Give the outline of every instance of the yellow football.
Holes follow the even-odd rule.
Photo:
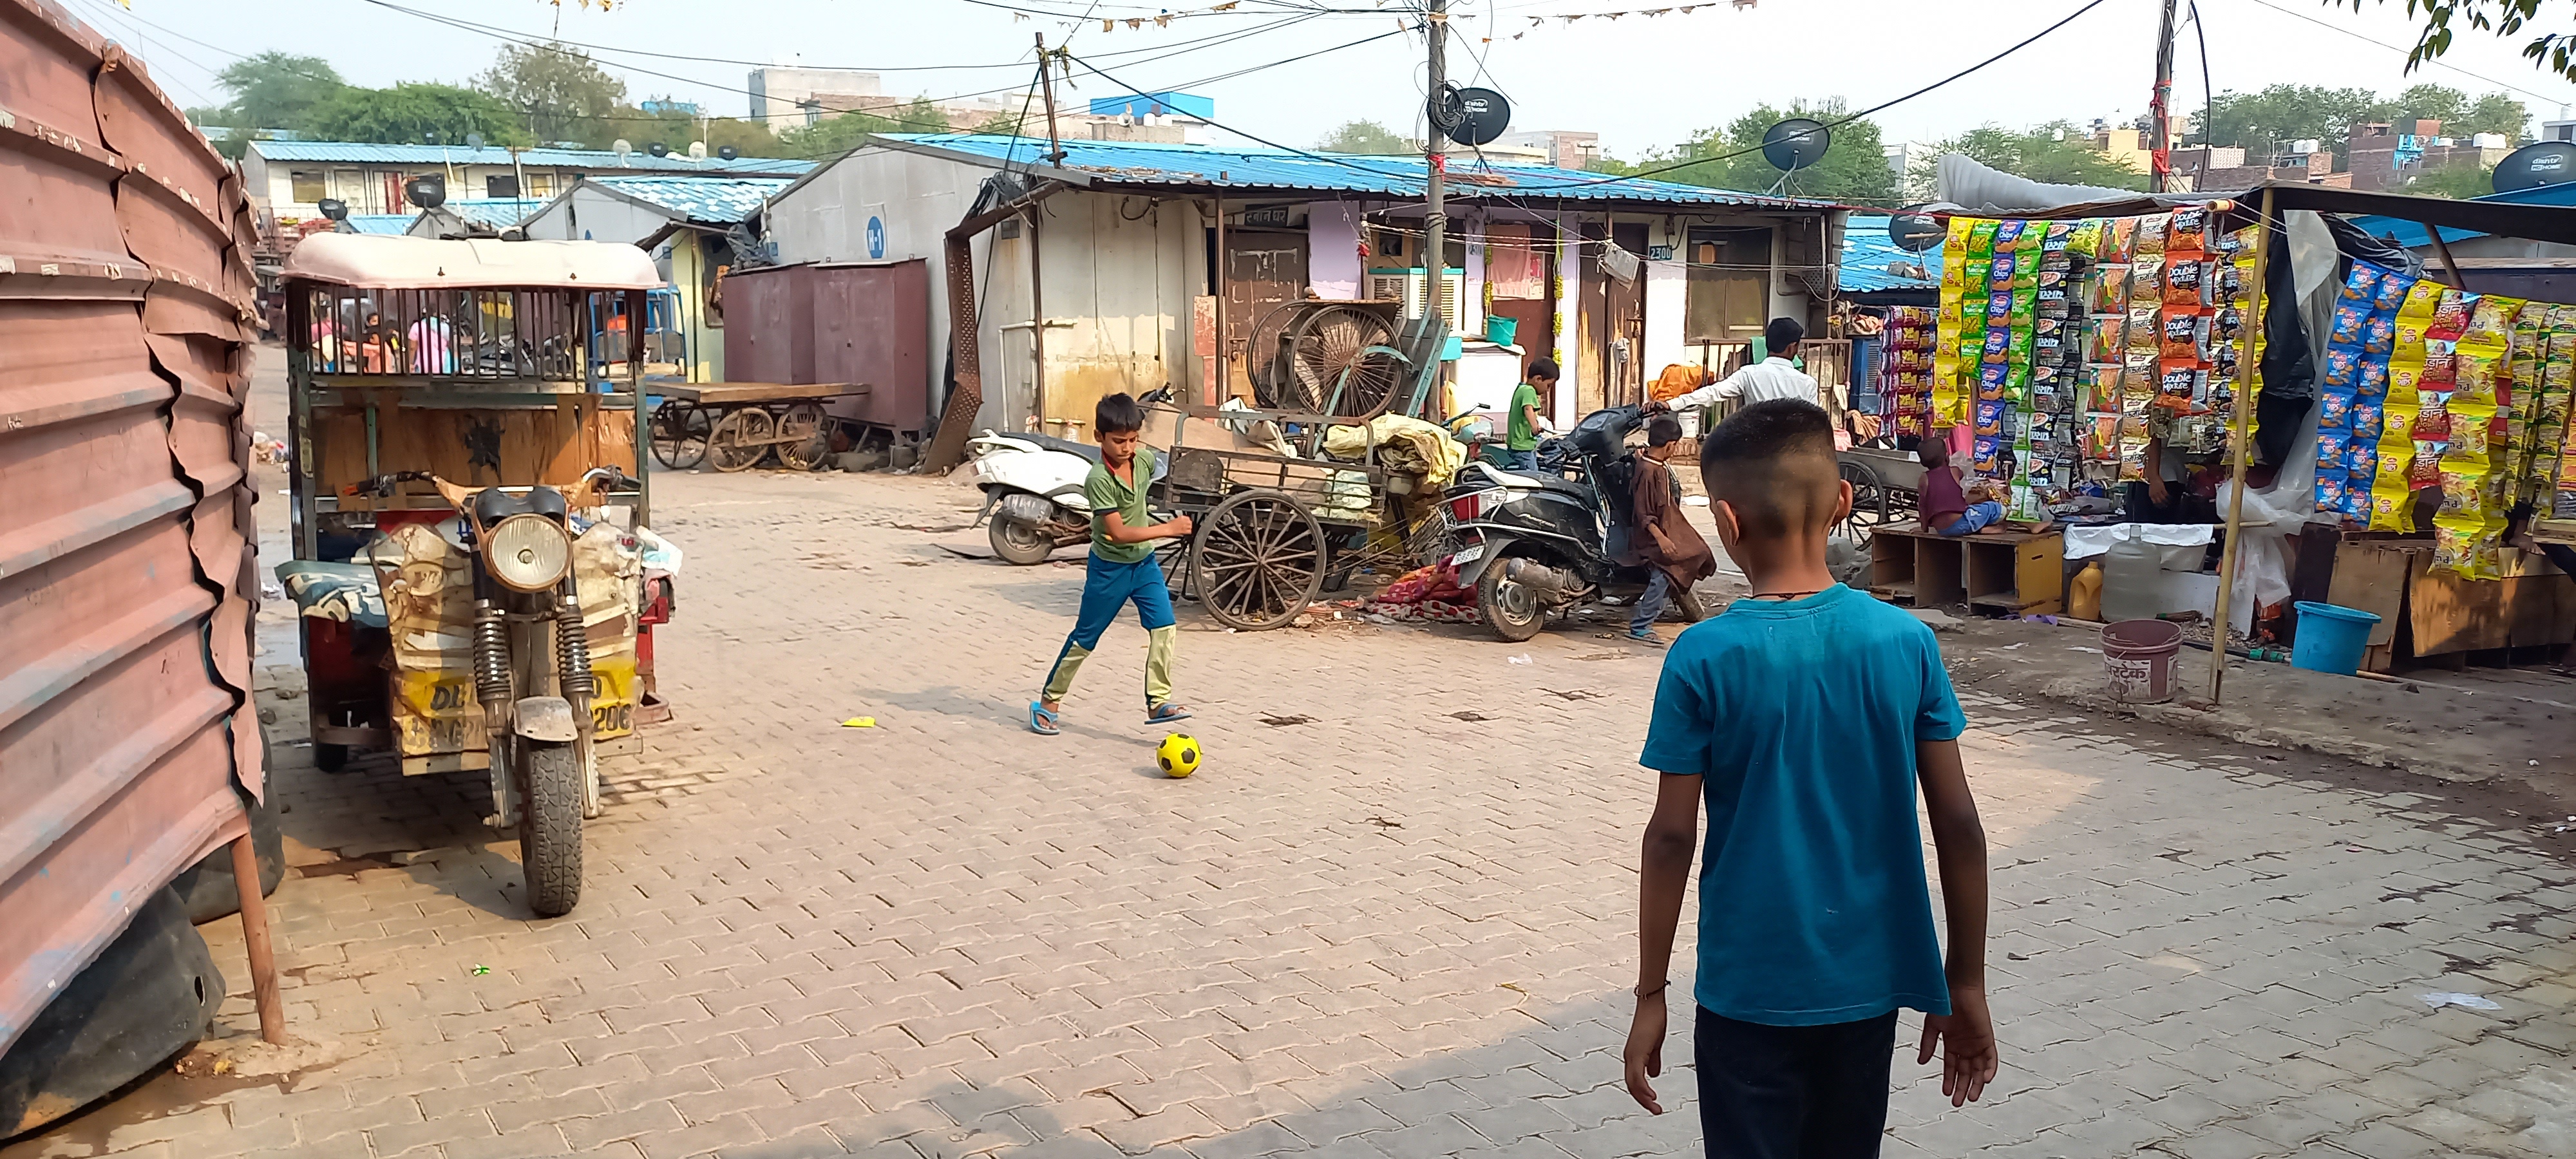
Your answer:
[[[1167,776],[1175,778],[1187,777],[1196,771],[1202,756],[1201,744],[1188,734],[1174,733],[1166,736],[1158,746],[1157,755],[1159,765]]]

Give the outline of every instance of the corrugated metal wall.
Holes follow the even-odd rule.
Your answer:
[[[256,566],[244,407],[248,387],[251,223],[238,179],[131,58],[47,0],[0,0],[0,1050],[126,923],[142,897],[246,827],[239,791],[262,792],[261,747],[249,700]]]

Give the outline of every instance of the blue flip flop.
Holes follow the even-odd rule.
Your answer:
[[[1190,718],[1193,714],[1185,708],[1167,702],[1150,708],[1146,723],[1153,724],[1161,724],[1174,722]]]
[[[1049,736],[1058,735],[1060,731],[1058,714],[1044,708],[1042,702],[1032,700],[1030,706],[1029,728],[1036,733]]]

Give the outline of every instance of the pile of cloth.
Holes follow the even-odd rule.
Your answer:
[[[1372,443],[1378,447],[1379,462],[1390,470],[1419,475],[1431,489],[1446,487],[1466,460],[1466,449],[1442,427],[1418,418],[1387,413],[1370,421],[1366,426],[1333,426],[1325,432],[1324,454],[1349,462],[1362,458]]]
[[[1392,620],[1449,623],[1474,623],[1482,621],[1473,590],[1460,587],[1455,567],[1444,563],[1422,567],[1406,573],[1362,604],[1365,612]]]

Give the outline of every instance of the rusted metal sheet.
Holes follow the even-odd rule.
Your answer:
[[[145,896],[246,827],[242,798],[264,792],[261,748],[248,696],[257,564],[245,416],[253,228],[240,182],[133,60],[47,0],[0,0],[0,800],[0,1051],[126,924]]]

